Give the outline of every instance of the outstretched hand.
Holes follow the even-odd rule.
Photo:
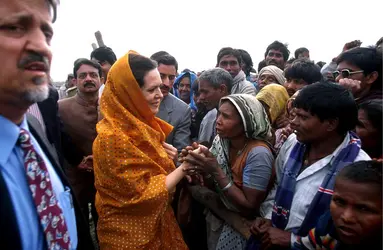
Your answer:
[[[178,153],[177,149],[173,146],[172,145],[165,142],[162,143],[164,144],[162,144],[169,158],[175,162],[177,161],[177,157]]]

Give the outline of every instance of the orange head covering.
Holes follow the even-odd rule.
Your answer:
[[[134,77],[129,64],[129,54],[138,54],[130,50],[126,55],[119,59],[110,70],[100,104],[104,118],[97,125],[98,135],[93,145],[95,184],[97,190],[96,199],[96,207],[99,214],[98,233],[101,248],[108,249],[139,249],[166,248],[169,243],[169,250],[173,244],[183,249],[184,244],[170,206],[170,196],[165,184],[166,176],[175,169],[174,163],[168,156],[162,145],[166,137],[172,131],[172,126],[154,116],[145,99],[137,82]]]
[[[129,54],[139,54],[134,51],[129,51],[126,55],[118,60],[110,70],[103,94],[101,100],[101,111],[105,119],[111,122],[119,124],[124,124],[134,120],[136,124],[140,121],[159,133],[160,139],[163,142],[168,134],[170,133],[173,127],[155,116],[150,109],[148,105],[146,105],[146,101],[138,84],[134,77],[129,64]],[[130,131],[134,133],[138,131]]]

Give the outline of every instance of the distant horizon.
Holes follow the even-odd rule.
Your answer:
[[[109,0],[107,4],[100,0],[62,1],[58,9],[58,18],[54,26],[54,36],[52,42],[53,58],[50,77],[56,82],[65,81],[68,74],[73,72],[73,62],[80,57],[89,58],[92,48],[92,43],[97,43],[94,33],[100,29],[105,45],[112,48],[119,59],[131,49],[148,57],[157,51],[164,50],[170,53],[177,59],[180,71],[187,68],[196,72],[215,67],[217,53],[223,47],[231,47],[248,51],[252,58],[255,70],[264,58],[265,50],[269,44],[276,40],[288,44],[291,58],[295,50],[300,47],[309,48],[311,60],[329,62],[340,53],[345,43],[354,40],[361,40],[363,47],[374,45],[383,34],[372,34],[367,27],[380,23],[380,13],[383,8],[383,1],[367,0],[362,3],[366,6],[374,6],[365,13],[360,11],[360,5],[354,5],[345,0],[331,1],[326,0],[316,3],[298,0],[266,2],[254,2],[250,0],[223,1],[209,1],[195,0],[192,5],[187,2],[171,0],[156,1],[124,2],[117,0]],[[239,17],[233,12],[234,7],[245,7],[246,13]],[[339,13],[345,13],[347,17],[357,16],[358,18],[351,23]],[[85,10],[92,15],[83,15]],[[334,18],[329,17],[333,11]],[[334,15],[340,15],[339,19]]]

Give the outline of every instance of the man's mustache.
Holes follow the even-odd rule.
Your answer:
[[[160,89],[164,90],[168,90],[169,92],[170,88],[169,87],[163,84],[160,86]]]
[[[37,52],[29,52],[28,55],[21,59],[18,64],[18,68],[23,69],[25,69],[29,64],[37,62],[42,63],[43,63],[46,70],[47,71],[49,71],[50,66],[49,63],[49,59],[45,56],[44,56]]]
[[[84,85],[84,87],[90,86],[95,87],[96,86],[94,82],[85,82]]]

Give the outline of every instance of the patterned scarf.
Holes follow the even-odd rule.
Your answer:
[[[341,169],[355,160],[359,153],[361,146],[360,140],[353,132],[349,132],[350,141],[346,147],[340,150],[338,154],[328,163],[330,167],[328,172],[312,201],[301,227],[293,232],[298,235],[306,235],[310,229],[314,227],[319,217],[328,209],[331,199],[335,182],[335,178],[337,174]],[[303,164],[306,145],[298,142],[291,151],[290,156],[284,168],[280,186],[278,187],[273,208],[272,217],[272,223],[274,227],[284,230],[288,224],[291,207],[295,190],[297,176]]]

